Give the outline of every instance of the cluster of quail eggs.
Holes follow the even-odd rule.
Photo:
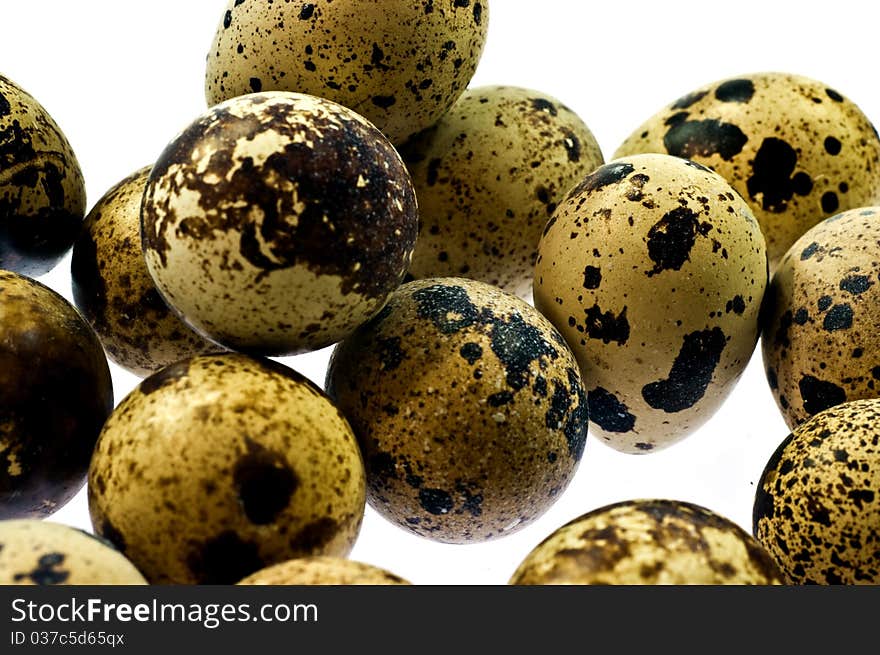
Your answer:
[[[439,542],[467,544],[502,538],[528,526],[560,499],[577,472],[588,437],[622,452],[645,456],[686,439],[718,411],[761,342],[768,384],[792,433],[766,464],[755,494],[752,532],[705,508],[670,498],[630,498],[585,512],[538,543],[509,578],[510,584],[880,584],[880,137],[855,103],[818,81],[790,74],[760,73],[722,80],[684,94],[636,128],[607,162],[586,122],[559,99],[535,89],[471,85],[491,24],[488,0],[286,2],[229,0],[206,59],[207,110],[167,143],[158,158],[111,187],[87,212],[82,172],[65,136],[36,98],[0,76],[0,434],[0,584],[410,584],[392,572],[349,559],[368,505],[401,529]],[[273,358],[310,352],[334,346],[322,388]],[[86,534],[47,519],[86,485],[93,532]],[[72,303],[36,280],[71,250]],[[143,379],[124,399],[114,400],[109,361]]]

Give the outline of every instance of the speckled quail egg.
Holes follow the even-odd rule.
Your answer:
[[[72,246],[84,216],[86,207],[86,190],[79,163],[67,138],[47,111],[36,99],[10,80],[0,75],[0,268],[36,277],[49,272]]]
[[[145,167],[113,186],[91,209],[73,248],[71,270],[73,298],[77,307],[98,335],[109,358],[120,366],[137,375],[143,377],[188,356],[223,350],[218,346],[197,335],[170,310],[156,290],[145,264],[140,238],[140,211],[143,194],[151,167]]]
[[[59,294],[38,282],[13,272],[0,271],[0,518],[40,518],[50,515],[70,500],[84,485],[90,456],[102,426],[113,408],[112,382],[107,360],[96,335],[71,304]]]
[[[781,444],[767,463],[759,482],[754,504],[753,533],[776,561],[790,584],[880,584],[880,420],[880,399],[868,399],[848,402],[823,411],[796,428]]]
[[[531,306],[515,296],[482,282],[459,278],[438,278],[409,282],[399,289],[379,315],[334,349],[327,372],[326,390],[350,421],[363,451],[367,470],[368,502],[386,519],[414,533],[438,541],[452,543],[479,542],[508,535],[534,521],[558,499],[574,475],[583,453],[588,426],[586,400],[577,364],[558,332]]]
[[[207,58],[206,97],[210,105],[247,93],[273,90],[303,92],[336,101],[367,117],[396,144],[438,120],[464,90],[474,74],[482,54],[488,28],[489,4],[487,0],[319,0],[315,2],[274,2],[270,0],[229,1]]]
[[[812,228],[795,243],[783,259],[769,287],[762,336],[763,357],[769,384],[786,423],[791,429],[821,411],[849,400],[880,397],[880,237],[880,207],[866,207],[840,213]]]
[[[364,468],[350,425],[319,388],[294,371],[271,360],[259,360],[235,353],[185,359],[147,378],[116,407],[99,438],[89,471],[88,500],[95,532],[112,541],[154,583],[231,584],[264,567],[296,557],[314,555],[346,556],[360,529],[365,503]]]
[[[438,124],[410,140],[401,151],[410,171],[418,198],[421,226],[410,272],[415,278],[461,276],[484,281],[526,298],[531,292],[537,246],[543,228],[558,203],[575,184],[604,161],[597,141],[579,116],[555,98],[533,90],[514,87],[494,86],[468,89]]]
[[[615,158],[646,152],[661,152],[694,160],[714,168],[748,201],[764,232],[772,270],[796,239],[824,218],[842,210],[880,203],[880,138],[872,124],[856,104],[822,82],[786,73],[758,73],[716,82],[684,95],[649,119],[619,146]]]
[[[342,558],[324,557],[309,557],[291,560],[266,568],[247,577],[236,584],[243,585],[409,585],[409,582],[381,568],[357,561]]]
[[[143,585],[147,582],[134,566],[108,542],[86,532],[58,523],[42,520],[9,520],[0,522],[0,585]]]
[[[621,502],[597,509],[574,520],[554,532],[530,552],[517,569],[509,583],[516,585],[783,585],[782,575],[772,559],[754,538],[732,521],[700,506],[681,501],[645,499]]]
[[[534,304],[561,332],[577,357],[588,392],[593,433],[617,450],[630,453],[652,452],[680,441],[704,423],[724,401],[748,363],[757,343],[759,312],[768,277],[764,237],[746,202],[718,175],[697,163],[667,155],[649,154],[616,160],[597,169],[576,186],[553,214],[541,239],[535,274]]]
[[[148,269],[163,298],[198,332],[232,349],[265,355],[288,355],[326,347],[341,339],[378,312],[406,275],[418,230],[416,199],[408,172],[393,146],[365,119],[331,101],[299,94],[276,92],[243,96],[215,106],[172,141],[152,168],[142,204],[143,245]]]

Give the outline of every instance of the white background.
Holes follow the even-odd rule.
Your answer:
[[[821,80],[851,98],[875,121],[880,120],[875,22],[864,14],[866,4],[845,0],[826,2],[578,2],[574,0],[492,0],[488,41],[472,86],[499,84],[524,86],[553,95],[578,112],[594,132],[607,159],[635,127],[665,104],[702,84],[743,73],[773,70],[801,74]],[[1,0],[0,5],[0,72],[28,90],[47,108],[69,138],[84,170],[90,208],[114,183],[156,158],[169,140],[206,108],[203,91],[204,62],[216,27],[225,9],[226,0],[152,0],[145,2],[110,0]],[[368,508],[363,528],[351,557],[387,568],[417,584],[504,584],[528,551],[561,524],[603,504],[639,497],[673,498],[697,503],[720,513],[750,531],[753,491],[766,461],[788,432],[775,406],[764,377],[758,348],[747,371],[720,411],[699,431],[666,451],[640,456],[619,454],[591,437],[574,481],[542,519],[501,540],[475,545],[444,545],[416,537],[384,521]],[[282,360],[322,386],[329,350]],[[50,519],[91,529],[84,490]],[[70,299],[69,256],[42,281]],[[140,380],[111,364],[118,403]]]

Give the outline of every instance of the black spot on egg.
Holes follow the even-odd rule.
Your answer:
[[[323,517],[312,522],[300,529],[297,533],[290,541],[290,545],[293,550],[300,553],[309,554],[313,554],[321,552],[328,543],[339,533],[340,527],[336,521],[328,517]]]
[[[519,390],[526,386],[529,376],[529,369],[532,362],[547,358],[554,360],[559,356],[558,350],[545,340],[540,332],[536,327],[525,322],[520,314],[513,314],[506,320],[495,320],[491,329],[491,348],[503,365],[506,373],[506,382],[513,390]]]
[[[845,390],[833,383],[821,380],[811,375],[803,375],[798,384],[804,409],[808,414],[813,415],[840,404],[846,402],[846,395]]]
[[[664,137],[663,142],[668,154],[687,159],[691,159],[698,156],[705,157],[716,155],[727,161],[731,161],[740,152],[749,139],[738,126],[713,119],[706,119],[698,121],[685,121],[672,125]]]
[[[614,342],[620,345],[626,344],[630,335],[630,325],[627,318],[627,307],[624,307],[621,313],[617,315],[610,311],[604,312],[597,304],[585,310],[586,319],[585,323],[587,335],[592,339],[600,340],[606,344]]]
[[[648,232],[647,245],[649,256],[656,266],[646,274],[650,277],[665,270],[680,270],[684,263],[689,260],[691,250],[695,244],[697,235],[705,235],[713,228],[707,223],[700,224],[697,213],[687,207],[677,207],[664,215]]]
[[[600,386],[588,393],[589,411],[590,420],[607,432],[622,433],[631,431],[635,428],[636,416],[629,412],[629,408],[613,394]]]
[[[841,142],[836,138],[832,136],[828,136],[824,141],[824,147],[827,153],[833,155],[837,155],[841,152],[842,146]]]
[[[874,284],[871,280],[869,276],[863,275],[851,275],[841,280],[840,285],[839,284],[840,289],[854,295],[859,295],[869,290],[870,287]]]
[[[817,306],[819,310],[823,312],[827,310],[832,305],[833,301],[832,297],[826,295],[819,298],[817,302]]]
[[[846,304],[838,304],[831,308],[825,316],[823,323],[823,328],[827,331],[831,332],[839,330],[845,330],[852,327],[854,314],[852,308]]]
[[[140,383],[138,388],[140,392],[145,395],[149,395],[162,388],[173,384],[182,379],[185,379],[189,373],[189,360],[185,359],[164,368],[150,376]]]
[[[589,265],[584,269],[584,280],[583,285],[585,289],[596,289],[600,286],[602,277],[600,268]]]
[[[805,248],[801,253],[800,257],[801,261],[805,261],[809,259],[815,255],[820,249],[820,244],[813,242]]]
[[[315,8],[315,4],[311,3],[307,3],[302,6],[299,15],[299,20],[307,20],[311,19],[314,14]]]
[[[401,348],[401,339],[399,336],[387,337],[378,337],[376,341],[377,351],[384,371],[392,371],[399,367],[407,355]]]
[[[430,320],[438,331],[444,334],[452,334],[477,323],[479,314],[475,305],[471,302],[466,290],[462,287],[438,284],[417,291],[412,295],[417,305],[417,313],[420,318]]]
[[[55,552],[40,556],[36,568],[25,574],[16,574],[14,577],[15,581],[20,581],[26,579],[30,580],[33,584],[42,586],[59,585],[65,583],[70,576],[70,572],[64,569],[60,568],[66,558],[64,554]]]
[[[675,359],[668,378],[646,385],[642,391],[643,398],[653,408],[669,413],[684,411],[697,403],[705,394],[728,340],[722,330],[716,327],[711,330],[706,330],[689,334],[684,338],[682,347]]]
[[[679,98],[670,106],[675,109],[687,109],[707,95],[708,91],[696,91]]]
[[[450,493],[446,491],[438,489],[429,489],[420,489],[418,496],[421,507],[430,514],[435,515],[443,515],[449,513],[454,507],[454,502]]]
[[[844,97],[836,91],[827,87],[826,93],[829,98],[836,102],[844,102]]]
[[[475,364],[483,355],[483,349],[478,343],[466,343],[460,350],[460,355],[471,365]]]
[[[754,83],[748,79],[736,79],[726,81],[719,85],[715,92],[715,98],[722,102],[748,103],[754,95],[755,91]]]
[[[264,567],[265,563],[260,556],[258,547],[255,543],[242,539],[235,531],[228,530],[196,547],[187,558],[188,567],[199,584],[233,584]]]
[[[626,162],[617,162],[603,165],[588,175],[583,180],[569,195],[574,196],[586,193],[592,193],[600,190],[605,187],[619,183],[629,175],[634,172],[634,167],[630,164]]]
[[[746,307],[745,301],[741,295],[736,295],[733,299],[727,302],[726,307],[726,313],[730,313],[731,311],[738,315],[742,315],[745,311]]]
[[[821,205],[823,210],[826,214],[830,214],[836,211],[839,207],[839,200],[837,194],[832,191],[830,191],[823,194],[821,198]]]
[[[786,142],[775,137],[764,138],[753,162],[753,173],[747,181],[748,194],[754,200],[760,199],[762,209],[780,214],[784,211],[795,193],[802,196],[808,195],[812,190],[814,182],[806,172],[794,173],[798,158],[796,151]]]
[[[234,485],[243,510],[249,521],[257,526],[271,524],[288,505],[292,496],[299,485],[299,480],[282,455],[267,449],[248,438],[247,443],[248,452],[240,457],[236,463],[233,472]]]

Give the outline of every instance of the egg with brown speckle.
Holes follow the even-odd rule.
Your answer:
[[[54,119],[35,98],[9,79],[0,74],[0,268],[35,277],[48,273],[69,250],[79,230],[86,208],[86,189],[81,168],[70,143]]]
[[[598,142],[581,118],[557,99],[537,91],[517,87],[491,86],[468,89],[436,125],[411,139],[400,149],[413,179],[420,210],[420,233],[409,272],[416,278],[459,276],[481,280],[526,298],[531,294],[537,245],[544,227],[557,205],[577,182],[604,162]]]
[[[316,555],[345,556],[353,546],[363,518],[365,499],[363,462],[349,424],[321,390],[293,370],[271,360],[259,360],[238,354],[228,353],[185,359],[147,378],[117,406],[100,435],[89,471],[88,496],[90,513],[96,533],[112,541],[154,583],[191,584],[231,584],[262,568],[296,557]]]
[[[509,581],[515,585],[783,585],[782,575],[772,559],[754,538],[733,522],[701,506],[678,500],[629,500],[603,507],[577,518],[554,532],[528,554]]]
[[[197,335],[170,310],[156,290],[145,264],[140,238],[140,212],[142,198],[151,167],[145,167],[113,186],[91,209],[73,249],[71,264],[71,275],[73,298],[77,307],[98,335],[107,354],[113,362],[142,378],[185,357],[223,350],[219,346]]]
[[[333,585],[337,586],[366,585],[409,585],[409,582],[392,573],[381,568],[357,561],[342,558],[322,557],[310,557],[291,560],[266,568],[251,575],[238,582],[239,585]]]
[[[90,457],[99,433],[114,404],[112,381],[106,356],[95,333],[66,299],[46,286],[28,277],[7,271],[0,271],[0,519],[21,518],[42,518],[55,512],[73,498],[84,485]]]
[[[653,116],[628,137],[613,156],[619,157],[648,152],[660,152],[695,160],[716,170],[748,201],[764,232],[772,271],[795,240],[824,218],[850,208],[880,204],[880,136],[857,104],[822,82],[793,74],[766,72],[722,80],[690,92]]]
[[[108,542],[86,532],[58,523],[42,520],[9,520],[0,522],[0,585],[146,585],[146,580],[134,566]]]
[[[535,305],[558,328],[577,357],[588,393],[593,433],[615,449],[630,453],[648,453],[672,445],[694,432],[719,408],[745,369],[757,344],[759,313],[768,278],[764,237],[746,202],[719,175],[697,163],[668,155],[648,154],[619,159],[598,168],[573,189],[548,222],[538,250],[534,294]]]
[[[767,463],[761,476],[754,502],[753,533],[777,562],[790,584],[880,584],[880,464],[880,398],[848,402],[820,412],[798,427],[780,445]]]
[[[538,518],[559,498],[573,477],[583,453],[587,432],[587,404],[577,364],[560,335],[529,303],[486,283],[460,278],[437,278],[410,282],[401,287],[378,316],[335,347],[327,372],[326,389],[352,424],[365,458],[370,506],[393,523],[423,537],[450,543],[478,542],[509,535]]]
[[[407,273],[418,230],[417,206],[409,174],[393,146],[367,120],[328,100],[300,94],[276,92],[245,95],[215,106],[171,142],[151,170],[142,205],[142,237],[148,271],[166,302],[196,331],[231,349],[262,355],[288,355],[319,349],[335,343],[378,312]]]
[[[488,29],[489,9],[488,0],[320,0],[313,2],[275,2],[271,0],[229,1],[207,58],[206,97],[210,105],[247,93],[273,90],[301,92],[331,99],[365,116],[397,144],[438,120],[468,85],[481,57]]]
[[[880,242],[880,207],[867,207],[854,209],[835,215],[812,228],[791,247],[775,273],[768,291],[762,333],[763,358],[769,384],[786,424],[791,430],[819,412],[847,401],[880,397]]]

